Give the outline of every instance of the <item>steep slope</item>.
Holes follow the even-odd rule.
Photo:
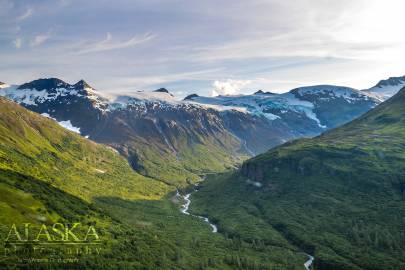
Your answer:
[[[70,224],[78,222],[95,226],[101,238],[103,257],[93,254],[82,256],[68,267],[79,269],[110,269],[119,265],[136,269],[142,267],[154,268],[161,263],[163,253],[175,255],[175,247],[165,242],[158,242],[152,232],[130,227],[106,215],[95,203],[99,196],[108,196],[129,199],[155,200],[161,198],[169,191],[168,187],[157,181],[143,177],[132,170],[126,160],[110,149],[85,139],[58,126],[55,122],[23,108],[13,102],[0,97],[0,245],[4,252],[0,264],[1,269],[43,269],[47,268],[58,269],[67,267],[56,260],[48,261],[56,253],[64,254],[66,246],[53,244],[52,251],[45,246],[28,243],[24,244],[24,253],[20,252],[20,246],[4,242],[9,232],[12,223],[19,227],[28,222],[32,233],[43,224],[50,226],[54,223]],[[33,247],[44,249],[41,253],[35,252]],[[123,262],[128,255],[132,255],[132,260]],[[61,255],[62,260],[73,256]],[[128,242],[128,236],[124,235],[131,235],[132,243]],[[173,259],[169,264],[176,267]],[[149,254],[147,260],[144,254]],[[9,251],[15,248],[16,252]],[[143,246],[142,251],[138,245]]]
[[[194,210],[208,216],[219,224],[220,230],[241,235],[245,239],[257,238],[270,241],[269,232],[276,230],[292,243],[306,252],[315,256],[315,269],[401,269],[405,267],[405,234],[403,234],[405,207],[405,110],[403,106],[405,99],[405,87],[398,94],[356,120],[313,139],[301,139],[276,148],[245,162],[237,172],[215,177],[205,185],[195,197]]]
[[[178,206],[181,202],[177,196],[172,196],[174,189],[152,179],[148,179],[134,172],[125,159],[106,146],[99,145],[61,127],[54,121],[32,112],[4,98],[0,98],[0,246],[7,256],[1,256],[0,269],[215,269],[270,269],[279,268],[300,269],[305,258],[284,241],[284,247],[276,246],[260,247],[236,238],[231,238],[212,233],[204,222],[199,219],[184,215],[179,210]],[[66,250],[77,246],[59,243],[26,243],[22,246],[25,253],[15,253],[9,251],[20,248],[14,243],[4,241],[9,232],[11,224],[16,224],[21,231],[26,222],[30,223],[30,231],[37,232],[42,224],[50,226],[55,222],[66,224],[78,223],[95,226],[100,236],[100,254],[86,254],[81,248],[78,256]],[[59,262],[59,259],[78,259],[71,262]],[[34,253],[33,247],[41,248],[41,252]]]
[[[219,112],[176,102],[170,93],[161,89],[154,92],[138,92],[128,96],[120,96],[111,102],[105,99],[86,83],[81,81],[73,85],[68,84],[58,79],[41,79],[19,86],[14,86],[2,89],[1,94],[21,104],[29,109],[55,119],[62,125],[76,131],[92,140],[112,146],[128,159],[133,168],[145,175],[178,185],[186,185],[188,181],[195,182],[202,171],[221,171],[241,161],[248,153],[241,141],[227,130]],[[234,118],[246,117],[240,113],[236,113]],[[268,143],[276,145],[279,141]]]
[[[360,115],[376,105],[378,101],[354,89],[330,86],[319,86],[292,90],[288,93],[279,95],[262,91],[254,95],[240,96],[223,96],[212,98],[193,96],[184,101],[177,101],[169,91],[163,88],[150,92],[138,91],[126,96],[119,96],[107,99],[82,80],[72,85],[55,78],[37,80],[18,86],[4,87],[0,94],[19,103],[29,109],[54,119],[61,125],[90,139],[113,147],[129,160],[132,167],[141,174],[180,186],[197,181],[199,173],[218,172],[231,168],[248,157],[258,154],[292,139],[317,135],[327,129],[344,123]]]
[[[133,172],[125,159],[119,156],[114,150],[85,139],[58,126],[54,121],[27,110],[3,98],[0,98],[0,135],[1,139],[0,150],[0,169],[13,171],[49,182],[54,186],[62,189],[91,203],[92,197],[103,195],[119,196],[125,198],[136,199],[161,198],[169,189],[161,182],[152,180]],[[114,177],[114,182],[105,181]]]

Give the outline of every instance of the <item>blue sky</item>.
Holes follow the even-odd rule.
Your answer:
[[[361,89],[373,86],[378,80],[391,76],[405,75],[405,37],[403,33],[402,13],[405,8],[404,0],[339,0],[306,0],[288,1],[284,0],[214,1],[209,0],[199,1],[151,0],[139,1],[120,0],[112,1],[40,0],[22,1],[0,0],[0,81],[17,84],[41,77],[57,77],[72,83],[83,78],[100,91],[117,93],[166,87],[179,97],[194,92],[202,95],[250,93],[259,89],[277,92],[282,92],[298,86],[317,84],[334,84],[350,86]]]

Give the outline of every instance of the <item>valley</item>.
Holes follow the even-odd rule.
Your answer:
[[[193,95],[182,100],[176,99],[167,89],[163,88],[148,92],[140,91],[127,95],[107,97],[96,90],[83,80],[71,85],[57,78],[35,80],[21,85],[3,85],[0,90],[0,96],[4,96],[31,110],[51,118],[87,138],[114,148],[122,155],[127,158],[132,168],[142,175],[163,181],[167,184],[183,187],[196,182],[201,174],[228,170],[250,157],[264,152],[273,147],[297,138],[314,136],[351,120],[379,104],[381,101],[362,91],[346,87],[324,85],[294,89],[284,94],[277,94],[261,92],[244,96],[221,96],[212,98]]]
[[[37,224],[59,222],[79,222],[96,226],[104,242],[101,257],[93,255],[81,259],[76,266],[94,268],[102,261],[106,270],[117,266],[138,269],[280,269],[379,269],[385,265],[401,267],[403,234],[397,228],[402,227],[402,148],[403,90],[385,103],[354,89],[329,86],[318,86],[295,89],[282,96],[263,92],[247,96],[203,98],[196,95],[183,101],[174,101],[166,88],[151,93],[141,92],[135,97],[120,97],[113,102],[105,100],[83,81],[70,85],[56,79],[37,80],[22,87],[3,87],[2,95],[18,102],[25,107],[0,97],[0,179],[1,235],[6,235],[8,226],[13,222]],[[0,266],[6,268],[18,265],[18,256],[9,256]],[[326,110],[333,102],[335,111]],[[350,122],[364,111],[369,112]],[[112,255],[115,260],[106,262]]]
[[[405,38],[403,34],[404,0],[302,0],[221,0],[188,1],[180,0],[86,0],[0,0],[0,270],[405,270]]]
[[[257,238],[263,241],[274,241],[274,237],[270,233],[274,230],[279,233],[292,244],[315,257],[314,269],[400,269],[404,267],[404,253],[403,244],[405,239],[402,230],[404,223],[403,215],[405,208],[403,193],[404,169],[404,112],[403,105],[405,94],[404,88],[398,94],[357,119],[347,124],[312,139],[301,139],[284,144],[243,163],[241,169],[208,178],[199,192],[194,195],[192,211],[215,221],[222,233],[235,234],[249,242]]]

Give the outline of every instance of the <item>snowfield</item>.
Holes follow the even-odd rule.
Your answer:
[[[42,113],[41,115],[54,120],[61,126],[73,132],[80,134],[80,128],[76,127],[73,126],[70,120],[64,121],[58,121],[54,118],[53,118],[47,113]]]

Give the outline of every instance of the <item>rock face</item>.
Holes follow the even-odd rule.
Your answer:
[[[249,156],[257,155],[273,147],[295,138],[313,136],[360,115],[376,105],[378,101],[354,89],[338,88],[327,86],[297,89],[285,94],[276,94],[265,92],[248,96],[225,96],[210,98],[190,95],[183,101],[177,101],[165,87],[151,92],[137,92],[127,96],[119,96],[112,100],[104,97],[83,80],[73,84],[69,84],[59,79],[51,78],[37,80],[18,86],[6,87],[0,90],[0,94],[19,103],[29,109],[53,118],[58,122],[67,121],[83,135],[94,141],[106,144],[114,148],[127,157],[134,169],[148,176],[167,179],[172,182],[179,178],[184,182],[188,179],[192,181],[199,173],[224,169]]]

